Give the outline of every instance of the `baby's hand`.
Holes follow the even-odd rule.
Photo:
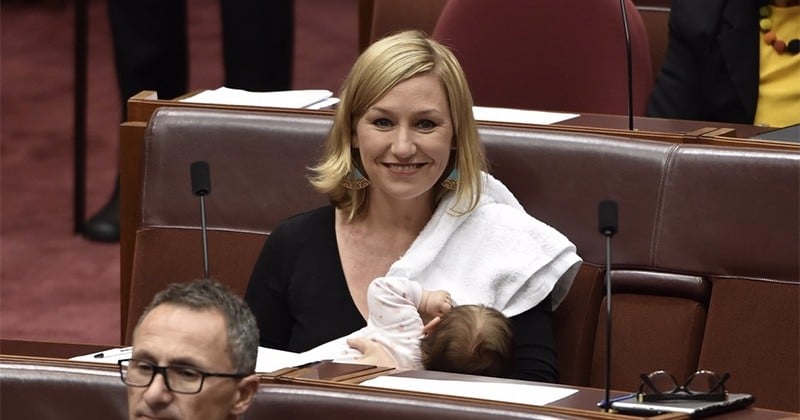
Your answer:
[[[451,297],[449,292],[442,290],[437,290],[435,291],[427,291],[427,299],[423,299],[423,305],[421,306],[420,311],[424,319],[430,319],[441,316],[448,312],[453,306]]]

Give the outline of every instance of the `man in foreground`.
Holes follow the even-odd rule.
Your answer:
[[[258,379],[255,374],[258,340],[258,329],[253,315],[242,299],[215,280],[203,279],[185,283],[173,284],[155,296],[140,318],[134,330],[132,358],[119,361],[121,377],[128,386],[129,419],[167,418],[172,419],[238,419],[249,407],[258,389]]]

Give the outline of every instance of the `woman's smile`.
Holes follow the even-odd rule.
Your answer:
[[[399,174],[408,175],[412,175],[418,172],[422,168],[426,165],[426,163],[410,164],[398,164],[384,163],[383,165],[388,168],[391,172]]]

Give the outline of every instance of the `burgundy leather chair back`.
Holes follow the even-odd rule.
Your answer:
[[[31,360],[27,361],[4,358],[0,362],[0,419],[65,420],[92,419],[126,419],[128,407],[126,386],[121,380],[115,366],[89,366],[83,367],[78,363],[54,363]]]
[[[407,29],[418,29],[428,34],[432,34],[441,11],[448,0],[373,0],[372,5],[372,12],[370,30],[370,43],[390,34]]]
[[[618,0],[449,0],[442,11],[434,31],[435,38],[452,49],[465,70],[476,105],[506,107],[550,111],[619,114],[627,114],[627,53],[620,7]],[[652,71],[647,32],[641,17],[631,1],[626,1],[631,40],[633,79],[633,110],[636,115],[643,115],[652,86]]]
[[[205,197],[210,275],[243,295],[256,259],[266,237],[281,220],[299,212],[327,204],[327,199],[312,190],[306,179],[306,167],[316,161],[320,147],[331,125],[331,118],[309,115],[270,114],[166,107],[158,109],[153,115],[146,130],[140,219],[137,228],[127,327],[123,335],[126,343],[130,343],[132,330],[144,308],[156,293],[170,283],[186,281],[203,276],[203,264],[200,201],[192,193],[189,164],[200,160],[209,162],[212,192]]]
[[[663,368],[682,378],[699,368],[731,372],[730,391],[755,393],[759,406],[794,411],[800,410],[800,399],[795,391],[800,387],[800,257],[800,152],[659,142],[580,134],[540,132],[532,129],[480,127],[493,173],[509,187],[532,215],[560,230],[575,243],[584,263],[565,302],[554,314],[561,381],[568,384],[603,387],[605,363],[605,289],[603,283],[605,241],[597,227],[597,204],[604,199],[615,199],[619,205],[619,232],[612,238],[613,252],[612,292],[617,300],[614,309],[612,387],[633,392],[639,384],[639,374]]]

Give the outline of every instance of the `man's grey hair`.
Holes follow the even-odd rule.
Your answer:
[[[190,308],[194,310],[218,310],[224,317],[226,326],[228,353],[237,372],[244,373],[251,373],[255,371],[259,340],[259,332],[255,318],[251,310],[241,297],[224,285],[213,279],[198,279],[188,282],[170,284],[167,288],[156,294],[151,303],[147,306],[137,322],[137,329],[145,317],[156,307],[162,304],[168,304]]]

